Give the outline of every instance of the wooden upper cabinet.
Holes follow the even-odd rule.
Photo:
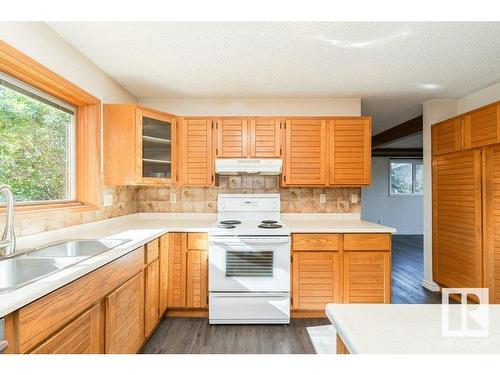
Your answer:
[[[326,149],[327,129],[326,120],[310,118],[287,120],[285,127],[285,171],[282,182],[283,186],[322,186],[326,184],[326,172],[327,158]]]
[[[469,149],[488,145],[498,143],[500,143],[500,104],[493,104],[480,108],[469,113],[464,116],[463,124],[464,140],[464,148]]]
[[[255,158],[279,158],[281,155],[281,122],[279,119],[271,118],[258,118],[250,120],[249,125],[249,143],[250,149],[249,156]]]
[[[101,305],[97,304],[79,316],[74,320],[33,350],[30,354],[98,354],[102,353],[101,343],[104,336],[101,323]]]
[[[437,155],[460,151],[462,147],[462,118],[456,118],[436,124],[432,126],[432,154]]]
[[[105,346],[105,352],[113,354],[134,354],[139,350],[144,341],[144,279],[142,271],[106,297],[106,323]]]
[[[176,120],[175,116],[131,104],[105,104],[104,109],[104,164],[105,184],[110,185],[160,185],[171,184],[176,178]]]
[[[482,255],[482,184],[481,180],[482,156],[482,150],[469,150],[456,153],[434,156],[433,163],[433,273],[435,281],[448,287],[481,287],[483,271]]]
[[[489,288],[489,303],[500,303],[500,145],[496,145],[486,149],[484,154],[485,164],[485,178],[483,178],[485,185],[485,195],[484,199],[485,205],[484,223],[485,229],[484,258],[484,268],[485,272],[484,281],[484,287]]]
[[[362,186],[369,185],[371,181],[371,118],[367,117],[358,117],[354,118],[337,118],[329,121],[328,126],[329,152],[329,185],[344,186]]]
[[[221,158],[246,158],[248,155],[248,123],[246,118],[221,118],[216,121],[217,138],[216,157]]]
[[[194,118],[184,118],[181,122],[179,129],[180,137],[179,184],[190,186],[208,186],[214,184],[214,164],[213,145],[212,120],[208,119]]]

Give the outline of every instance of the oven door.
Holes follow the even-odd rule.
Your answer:
[[[289,236],[263,237],[252,237],[211,237],[209,245],[209,292],[290,292],[290,240]]]

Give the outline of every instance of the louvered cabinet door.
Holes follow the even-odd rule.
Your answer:
[[[301,251],[299,252],[293,252],[292,271],[292,308],[295,310],[324,310],[327,303],[340,303],[340,270],[339,253],[335,251]]]
[[[216,157],[221,158],[244,158],[248,156],[248,128],[246,119],[238,118],[231,119],[227,118],[225,119],[220,119],[216,121],[217,136]]]
[[[97,354],[101,353],[101,338],[104,336],[101,328],[101,306],[98,304],[89,309],[48,339],[43,343],[31,352],[31,354]]]
[[[156,260],[145,267],[145,336],[149,337],[158,323],[159,321],[159,261]]]
[[[360,186],[369,185],[371,181],[371,118],[359,117],[361,118],[350,118],[330,120],[328,124],[329,136],[329,184],[339,186]]]
[[[495,145],[485,150],[483,156],[485,159],[486,171],[484,180],[486,189],[485,201],[486,202],[484,219],[485,225],[485,241],[484,248],[485,252],[484,261],[485,278],[484,276],[485,287],[489,287],[490,297],[489,303],[500,303],[500,145]]]
[[[106,297],[106,324],[105,347],[105,352],[113,354],[132,354],[137,353],[144,341],[144,278],[142,271],[132,278]]]
[[[249,129],[250,157],[261,158],[276,158],[280,157],[281,136],[280,127],[280,120],[269,118],[270,119],[262,118],[250,120]]]
[[[464,116],[464,148],[469,149],[493,144],[500,143],[500,104],[493,104],[474,111]]]
[[[159,238],[159,317],[161,318],[164,314],[167,309],[168,303],[168,282],[169,260],[170,240],[169,234],[165,234]]]
[[[437,156],[433,160],[433,266],[434,280],[440,284],[449,287],[482,287],[482,225],[481,174],[481,150],[472,150]]]
[[[182,121],[180,131],[181,135],[180,168],[181,184],[188,186],[208,186],[213,184],[214,180],[214,163],[212,141],[212,121],[207,119],[186,118]]]
[[[462,144],[462,118],[458,118],[445,121],[441,123],[432,126],[432,154],[437,155],[459,151],[461,150]]]
[[[390,303],[391,293],[391,284],[390,280],[391,276],[390,255],[390,251],[345,251],[343,255],[343,297],[344,303]]]
[[[302,186],[306,185],[315,186],[321,186],[326,184],[326,137],[327,133],[326,120],[312,119],[295,119],[286,121],[285,132],[285,174],[283,177],[283,184],[286,186]]]
[[[184,308],[186,305],[186,233],[169,233],[169,255],[168,278],[168,308]]]
[[[186,308],[207,308],[208,283],[208,255],[206,250],[188,250],[187,255],[186,289]]]

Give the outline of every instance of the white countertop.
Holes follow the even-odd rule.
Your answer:
[[[70,239],[127,239],[131,241],[97,256],[91,258],[34,282],[18,289],[0,294],[0,317],[4,316],[108,263],[168,232],[206,232],[217,221],[217,214],[197,213],[162,213],[158,214],[134,214],[46,232],[18,238],[17,243],[17,253],[54,242]],[[358,214],[311,214],[282,214],[283,220],[292,232],[319,232],[358,233],[381,232],[392,233],[394,229],[360,220]]]
[[[292,233],[379,233],[395,233],[396,229],[377,224],[360,219],[360,214],[281,214],[282,221],[290,228]]]
[[[388,304],[329,304],[326,308],[326,313],[332,324],[351,354],[500,354],[500,305],[484,305],[489,311],[487,337],[451,337],[443,335],[442,329],[443,305],[439,304],[418,305]],[[450,313],[443,316],[449,317],[450,327],[460,327],[461,305],[449,305]],[[470,310],[476,309],[479,305],[467,305]]]

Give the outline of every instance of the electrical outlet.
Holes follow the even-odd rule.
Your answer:
[[[358,203],[358,195],[356,194],[351,194],[351,203],[355,204]]]
[[[326,194],[320,194],[320,200],[319,198],[320,204],[325,204],[326,202]]]
[[[176,203],[176,193],[171,193],[170,196],[170,203]]]
[[[109,207],[113,205],[113,195],[107,194],[105,194],[103,198],[103,204],[105,207]]]

